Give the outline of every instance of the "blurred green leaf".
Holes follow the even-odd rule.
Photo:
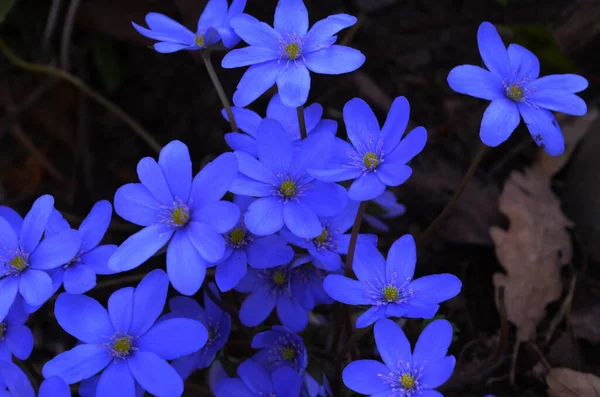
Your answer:
[[[92,52],[95,67],[107,93],[112,94],[123,84],[124,78],[124,72],[123,67],[117,52],[114,46],[114,41],[104,37],[98,36],[92,39]]]
[[[2,23],[5,19],[7,15],[15,4],[17,0],[0,0],[0,23]]]

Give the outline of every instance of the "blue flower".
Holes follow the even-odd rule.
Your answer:
[[[0,360],[12,361],[12,355],[21,360],[26,360],[30,355],[33,349],[34,340],[32,332],[25,324],[28,318],[28,315],[20,302],[15,302],[9,311],[8,315],[2,320],[0,320]]]
[[[391,320],[384,319],[377,322],[374,328],[375,341],[383,362],[372,360],[358,360],[350,363],[344,370],[342,374],[344,384],[353,391],[361,394],[384,397],[442,397],[441,393],[433,390],[443,384],[450,378],[455,366],[455,357],[446,355],[452,338],[452,328],[449,322],[444,320],[437,320],[428,325],[421,333],[412,353],[410,344],[401,328]]]
[[[370,200],[380,196],[385,190],[387,186],[397,186],[405,182],[412,175],[412,169],[406,164],[424,148],[427,138],[426,129],[418,126],[402,139],[403,134],[408,123],[410,110],[408,102],[405,97],[397,97],[394,101],[385,121],[383,128],[380,128],[377,118],[366,102],[358,98],[353,99],[346,103],[343,109],[343,117],[350,143],[336,137],[331,157],[327,163],[327,167],[310,167],[309,172],[318,179],[325,181],[339,181],[355,179],[348,192],[348,197],[353,200],[362,201]]]
[[[255,157],[259,157],[256,142],[256,137],[258,126],[263,119],[256,113],[251,110],[243,108],[232,107],[232,111],[239,129],[245,133],[232,132],[225,134],[225,140],[232,149],[244,151]],[[282,104],[279,94],[275,94],[270,101],[266,113],[266,117],[280,122],[290,136],[295,142],[301,139],[299,123],[296,109],[287,107]],[[317,103],[313,103],[304,109],[307,133],[308,135],[325,131],[335,134],[337,130],[337,121],[326,119],[321,119],[323,113],[323,109],[321,105]],[[228,120],[227,114],[224,109],[221,114]]]
[[[90,378],[84,380],[79,384],[78,392],[81,397],[97,397],[97,393],[96,393],[101,375],[97,375]],[[135,397],[144,397],[145,392],[137,382],[135,385]]]
[[[313,310],[316,305],[321,304],[331,304],[335,301],[324,291],[323,283],[326,276],[333,273],[316,267],[310,262],[311,257],[307,255],[296,258],[292,263],[291,276],[291,287],[292,295],[303,308],[308,311]],[[342,273],[341,268],[336,273]]]
[[[0,360],[0,395],[4,397],[7,396],[30,397],[35,397],[35,392],[29,380],[22,370],[15,364],[9,361]]]
[[[219,261],[225,252],[225,240],[221,234],[233,228],[239,220],[240,210],[234,203],[219,200],[229,188],[237,172],[237,161],[233,153],[225,153],[207,165],[192,179],[192,164],[187,146],[179,141],[172,141],[161,150],[158,163],[149,156],[139,161],[137,171],[141,183],[133,183],[122,186],[116,192],[114,201],[115,211],[124,219],[145,228],[129,237],[115,252],[109,260],[109,268],[118,271],[130,270],[140,265],[161,249],[167,242],[167,273],[174,288],[184,295],[192,295],[198,291],[204,279],[207,264]]]
[[[196,368],[200,369],[209,367],[215,358],[218,351],[223,348],[227,341],[231,330],[231,318],[229,314],[224,312],[210,299],[209,295],[204,293],[204,309],[193,299],[181,296],[172,298],[169,302],[169,307],[173,315],[177,317],[194,319],[200,321],[208,331],[208,339],[203,348],[196,352],[182,357],[172,362],[173,366],[184,379],[188,377]],[[214,284],[208,285],[216,296],[218,296],[218,292]]]
[[[436,314],[440,303],[455,296],[460,292],[462,284],[458,278],[450,274],[441,274],[425,276],[415,280],[413,278],[416,262],[416,246],[412,235],[405,235],[394,242],[388,253],[387,262],[379,252],[372,244],[358,244],[356,250],[353,265],[353,270],[359,281],[340,275],[328,275],[324,282],[325,291],[334,299],[340,302],[351,305],[371,305],[372,307],[359,317],[356,324],[357,328],[363,328],[384,317],[431,318]]]
[[[200,322],[185,318],[174,318],[155,323],[164,308],[168,287],[168,279],[163,271],[157,269],[147,274],[136,288],[130,287],[121,289],[112,294],[108,302],[108,311],[93,299],[86,296],[64,293],[58,296],[55,307],[56,320],[65,331],[82,342],[70,350],[60,354],[45,364],[42,372],[45,377],[60,376],[70,385],[92,377],[104,369],[97,385],[97,396],[136,396],[136,381],[143,389],[156,396],[180,396],[183,392],[183,380],[166,360],[172,360],[199,350],[208,339],[208,332]]]
[[[283,367],[276,370],[270,374],[258,363],[250,359],[239,365],[237,372],[238,378],[228,378],[221,381],[216,385],[216,397],[230,397],[234,396],[239,397],[299,397],[302,380],[299,374],[289,367]]]
[[[308,30],[308,12],[302,0],[279,0],[275,13],[273,28],[249,15],[241,13],[230,21],[235,32],[250,46],[231,51],[223,58],[222,65],[225,69],[252,65],[244,74],[233,97],[234,104],[239,107],[246,107],[276,83],[284,105],[293,108],[305,105],[310,88],[310,71],[321,74],[339,74],[351,72],[359,68],[365,62],[365,56],[359,51],[345,46],[335,45],[338,32],[356,23],[357,18],[344,14],[332,15],[316,23]]]
[[[293,332],[282,326],[273,326],[271,331],[267,331],[256,334],[252,341],[252,347],[256,349],[261,349],[252,358],[261,364],[270,373],[279,368],[284,367],[289,367],[301,375],[304,372],[308,364],[308,354],[302,338]]]
[[[222,259],[216,264],[216,281],[221,291],[227,291],[235,287],[247,272],[247,265],[259,269],[282,265],[291,261],[294,255],[293,250],[281,236],[274,234],[266,236],[257,236],[248,231],[242,220],[241,222],[225,235],[226,249]],[[247,208],[255,199],[245,196],[235,196],[234,201],[240,208],[242,214],[246,212]]]
[[[348,250],[350,239],[350,234],[344,234],[353,226],[360,202],[349,200],[344,210],[338,215],[331,217],[321,217],[321,234],[315,238],[307,239],[298,237],[285,228],[281,230],[281,234],[287,241],[296,246],[306,249],[310,255],[314,266],[321,269],[329,271],[335,271],[341,268],[343,264],[340,254],[346,254]],[[358,241],[376,245],[378,236],[361,234],[358,237]]]
[[[27,304],[35,306],[44,304],[53,294],[52,279],[45,271],[53,269],[70,261],[75,255],[81,244],[79,236],[76,231],[68,230],[58,234],[41,239],[52,211],[54,203],[52,196],[44,195],[37,199],[24,220],[14,216],[10,219],[0,218],[0,292],[0,319],[4,318],[15,300],[19,294]]]
[[[321,234],[322,227],[318,217],[338,215],[345,207],[347,202],[347,194],[345,188],[333,183],[317,181],[306,172],[307,167],[317,167],[327,160],[334,136],[328,133],[313,134],[302,141],[298,150],[294,150],[293,141],[278,121],[266,119],[259,124],[257,136],[258,160],[245,152],[236,151],[235,155],[238,160],[239,172],[230,189],[233,193],[261,198],[251,204],[244,216],[244,223],[251,232],[257,235],[268,235],[278,232],[285,224],[296,236],[304,238],[314,238]]]
[[[554,156],[562,154],[564,150],[564,140],[560,127],[551,111],[555,111],[578,116],[584,115],[587,111],[586,103],[574,93],[587,89],[588,81],[579,75],[569,74],[551,75],[539,78],[540,66],[539,61],[533,53],[518,44],[510,44],[507,50],[495,27],[488,22],[483,22],[479,27],[477,36],[480,54],[487,69],[472,65],[462,65],[451,70],[447,79],[451,88],[460,93],[492,101],[483,116],[480,131],[480,138],[486,145],[494,147],[506,141],[519,124],[522,117],[536,143],[549,154]]]
[[[247,274],[236,287],[237,292],[251,293],[242,303],[239,314],[240,321],[246,326],[251,327],[260,325],[276,307],[279,319],[283,325],[295,332],[303,331],[308,322],[308,310],[302,307],[294,295],[291,287],[292,265],[285,265],[271,268],[258,270],[250,268]]]
[[[99,245],[103,238],[109,226],[112,214],[112,206],[108,201],[103,200],[96,203],[88,215],[81,224],[78,230],[81,240],[81,244],[75,257],[52,272],[52,279],[59,281],[54,286],[56,291],[62,282],[67,293],[77,294],[88,292],[96,285],[96,275],[109,275],[116,272],[108,268],[108,261],[117,248],[117,245]],[[58,211],[54,210],[49,220],[46,230],[46,237],[71,229],[69,225],[62,217]]]
[[[363,216],[363,220],[372,227],[380,231],[386,232],[390,229],[381,219],[388,219],[397,217],[403,215],[406,211],[406,207],[397,201],[397,198],[393,192],[387,189],[382,195],[373,200],[374,204],[378,207],[375,214],[371,214],[365,213]],[[368,207],[366,211],[370,211]]]
[[[162,53],[170,53],[182,50],[199,50],[210,47],[221,41],[226,48],[231,48],[238,44],[240,39],[234,32],[230,25],[230,20],[235,16],[242,13],[246,4],[246,0],[233,0],[229,10],[227,0],[209,0],[198,21],[196,33],[194,33],[179,23],[160,13],[148,13],[145,19],[149,29],[132,22],[133,27],[143,36],[159,41],[153,45],[156,51]]]
[[[69,387],[63,379],[57,376],[53,376],[48,378],[44,380],[40,386],[38,397],[71,397],[71,393]]]

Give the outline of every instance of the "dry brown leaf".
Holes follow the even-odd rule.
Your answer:
[[[533,168],[522,173],[514,171],[505,184],[499,199],[500,211],[509,218],[510,225],[507,231],[495,226],[489,230],[495,245],[496,254],[507,274],[495,273],[494,278],[495,288],[504,287],[504,294],[506,313],[509,321],[517,326],[517,336],[520,341],[528,341],[535,337],[536,326],[544,318],[546,305],[560,297],[562,289],[560,274],[560,267],[570,261],[572,254],[572,244],[565,228],[572,225],[560,210],[560,204],[550,187],[550,179],[543,171]]]
[[[550,397],[600,397],[600,378],[592,374],[579,372],[566,368],[554,368],[547,374],[546,379],[548,386],[548,393]]]

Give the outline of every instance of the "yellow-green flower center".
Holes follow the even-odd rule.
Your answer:
[[[205,43],[204,38],[204,34],[196,34],[194,40],[195,44],[201,47],[204,47]]]
[[[231,240],[231,242],[235,245],[239,244],[243,242],[245,238],[245,231],[241,228],[234,228],[234,229],[230,231],[230,235],[229,236]]]
[[[289,59],[295,59],[299,57],[300,55],[300,47],[298,43],[290,43],[285,46],[285,51]]]
[[[132,344],[130,339],[126,337],[121,337],[116,340],[113,345],[113,349],[118,353],[121,355],[125,355],[129,353],[130,352],[132,348]]]
[[[10,263],[11,267],[19,271],[23,271],[26,268],[27,264],[25,260],[22,256],[16,255],[18,256],[13,257],[13,258]]]
[[[522,99],[523,97],[523,88],[520,86],[516,84],[512,84],[506,89],[506,93],[507,97],[513,100],[517,101]]]
[[[384,299],[388,301],[389,302],[393,302],[397,300],[399,295],[399,291],[397,287],[391,285],[389,286],[384,287],[383,292]]]
[[[380,161],[376,153],[371,152],[367,152],[364,156],[363,159],[365,166],[369,169],[373,169],[377,167],[380,163]]]
[[[290,347],[285,347],[282,352],[282,356],[284,360],[291,360],[295,358],[296,354],[294,349]]]
[[[328,229],[325,227],[322,228],[322,233],[314,239],[317,243],[322,243],[326,242],[329,236]]]
[[[280,193],[285,199],[291,198],[295,195],[297,190],[297,186],[295,182],[289,179],[286,179],[285,181],[281,183],[280,188]]]
[[[402,385],[404,389],[409,390],[413,389],[415,385],[415,380],[413,376],[409,374],[403,374],[400,378],[400,382]]]
[[[283,272],[279,271],[277,271],[272,276],[274,284],[279,285],[277,286],[282,285],[287,281],[287,277],[286,276]]]
[[[172,220],[176,225],[181,226],[185,225],[188,222],[189,218],[189,212],[184,208],[178,207],[174,209],[173,208],[171,216]]]

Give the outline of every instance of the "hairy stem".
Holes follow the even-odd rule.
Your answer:
[[[201,52],[204,63],[210,78],[216,90],[229,119],[230,125],[233,132],[237,132],[238,130],[232,110],[228,99],[217,75],[212,64],[210,57],[210,52],[206,50],[202,50]]]
[[[299,124],[300,131],[301,135],[301,139],[305,139],[307,136],[306,124],[305,119],[303,108],[304,107],[300,106],[298,107],[297,108],[297,113]]]

